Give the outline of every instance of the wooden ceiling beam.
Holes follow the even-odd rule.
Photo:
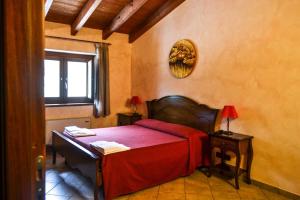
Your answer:
[[[76,35],[78,31],[82,28],[89,18],[93,13],[102,1],[103,0],[88,0],[88,1],[84,6],[74,21],[71,26],[71,33],[72,35]]]
[[[102,35],[102,39],[105,40],[114,32],[116,31],[132,17],[148,0],[132,0],[132,2],[131,2],[124,7],[116,17],[112,20],[111,24],[106,27],[103,31]]]
[[[53,0],[45,0],[45,17],[46,17],[48,13],[53,2]]]
[[[149,17],[132,31],[129,35],[129,43],[132,43],[157,23],[163,18],[167,15],[182,3],[186,0],[169,0],[166,2],[157,10]]]

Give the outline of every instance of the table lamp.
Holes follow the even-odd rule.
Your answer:
[[[133,114],[137,114],[137,105],[142,103],[141,98],[140,100],[139,96],[132,96],[131,100],[130,98],[130,103],[131,105],[133,110]]]
[[[229,131],[229,121],[230,119],[234,119],[238,118],[238,115],[236,111],[234,106],[232,105],[225,105],[222,111],[222,115],[221,113],[222,118],[227,118],[227,132],[224,133],[229,135],[233,134]]]

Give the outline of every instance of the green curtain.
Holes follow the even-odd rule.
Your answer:
[[[102,43],[98,43],[94,45],[96,49],[96,54],[94,62],[95,71],[94,76],[94,92],[95,90],[94,97],[94,115],[96,118],[101,117],[105,117],[109,115],[110,113],[110,102],[109,81],[109,50],[108,48],[109,44]]]

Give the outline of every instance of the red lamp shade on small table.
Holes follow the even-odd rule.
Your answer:
[[[234,106],[232,105],[225,105],[223,109],[221,114],[222,118],[227,118],[227,132],[230,133],[229,128],[229,119],[234,119],[238,118],[238,115]]]
[[[130,98],[130,103],[133,109],[133,113],[136,113],[137,109],[137,105],[142,103],[142,102],[139,96],[132,96],[131,100]]]

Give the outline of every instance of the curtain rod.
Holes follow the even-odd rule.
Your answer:
[[[75,41],[88,43],[99,44],[103,43],[101,44],[106,44],[111,45],[111,43],[101,42],[97,42],[88,40],[78,39],[72,38],[68,38],[57,36],[45,35],[45,37],[50,38],[57,39],[66,40]]]

